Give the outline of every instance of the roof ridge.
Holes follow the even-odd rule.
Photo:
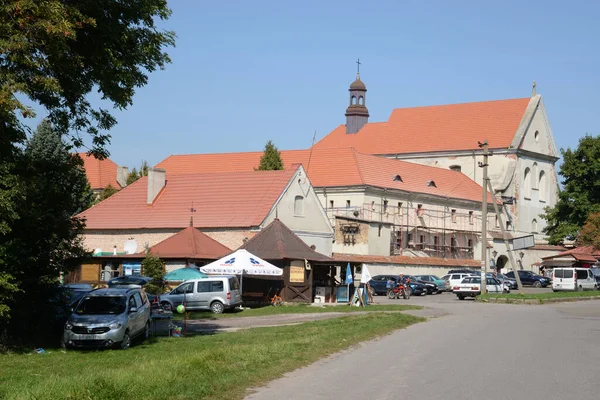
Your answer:
[[[396,110],[418,109],[421,108],[443,107],[463,105],[469,105],[487,103],[507,102],[511,101],[524,100],[530,100],[532,97],[518,97],[516,98],[512,98],[491,100],[471,101],[455,103],[438,104],[417,106],[405,107],[398,107],[392,109],[392,114]]]
[[[364,186],[365,182],[365,180],[362,172],[361,167],[359,164],[359,160],[358,159],[356,150],[354,147],[350,147],[355,163],[361,182]]]

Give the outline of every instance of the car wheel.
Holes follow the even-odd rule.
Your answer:
[[[161,305],[162,308],[167,311],[172,311],[172,305],[168,302],[162,302]]]
[[[583,289],[581,285],[577,287],[577,291],[579,292],[583,291]]]
[[[131,345],[131,338],[128,331],[126,331],[124,335],[120,345],[120,349],[125,350],[129,349]]]
[[[543,286],[542,285],[540,281],[535,281],[533,284],[533,285],[535,288],[539,288]]]
[[[463,295],[459,294],[457,294],[458,299],[460,300],[464,300],[465,298]]]
[[[218,301],[216,301],[212,303],[210,307],[211,307],[211,311],[215,314],[219,314],[223,313],[224,309],[224,307],[222,303]]]

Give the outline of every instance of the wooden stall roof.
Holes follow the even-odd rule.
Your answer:
[[[278,219],[276,219],[266,227],[263,230],[240,247],[266,260],[305,260],[315,262],[333,262],[332,258],[317,252],[311,248]]]

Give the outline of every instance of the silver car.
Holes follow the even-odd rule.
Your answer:
[[[77,305],[64,327],[63,346],[67,348],[104,348],[116,346],[122,349],[129,348],[133,339],[139,337],[148,338],[149,332],[150,304],[144,292],[139,288],[109,288],[94,290],[88,293]]]
[[[236,276],[209,276],[211,277],[186,281],[167,294],[160,295],[160,303],[162,308],[169,310],[174,310],[177,306],[185,303],[186,310],[209,310],[217,314],[222,313],[225,309],[234,308],[242,304],[242,299],[238,280]]]

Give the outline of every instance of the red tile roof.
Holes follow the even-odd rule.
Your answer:
[[[395,109],[387,122],[367,123],[357,134],[346,134],[345,124],[340,126],[315,144],[314,148],[352,147],[363,153],[372,154],[397,154],[478,149],[478,141],[488,140],[490,148],[508,148],[513,140],[530,101],[530,97],[515,99],[420,107]]]
[[[196,228],[188,227],[157,244],[151,247],[151,251],[153,254],[163,258],[205,259],[214,260],[218,259],[232,252],[232,250],[206,235]]]
[[[246,250],[255,255],[266,260],[305,260],[319,262],[329,262],[334,261],[329,257],[317,252],[311,248],[285,225],[278,219],[276,219],[266,227],[259,233],[244,244],[241,248]]]
[[[123,189],[114,195],[80,214],[87,219],[86,225],[87,229],[126,229],[149,228],[184,228],[189,226],[192,203],[195,210],[193,214],[194,226],[201,228],[245,228],[259,226],[265,218],[295,173],[295,169],[282,171],[258,171],[227,173],[208,173],[173,175],[168,175],[166,185],[151,205],[147,204],[148,177],[144,177]]]
[[[445,197],[463,199],[480,202],[483,188],[460,172],[398,160],[363,154],[351,148],[336,148],[334,149],[319,149],[296,151],[282,152],[285,168],[295,168],[297,164],[302,163],[314,187],[370,186],[429,194]],[[167,175],[194,172],[205,172],[220,169],[224,171],[252,171],[261,153],[227,153],[219,154],[173,155],[156,166],[167,170]],[[400,175],[401,181],[394,181],[395,176]],[[436,186],[430,186],[430,181],[434,182]]]
[[[103,189],[109,185],[109,184],[119,190],[121,187],[117,181],[117,164],[109,159],[99,160],[93,156],[90,156],[86,153],[78,153],[84,162],[84,168],[90,185],[93,190],[98,190]]]
[[[581,246],[564,251],[556,255],[541,258],[544,260],[550,260],[556,258],[561,258],[566,256],[570,256],[579,261],[584,261],[595,262],[600,260],[600,249],[597,249],[593,246]]]
[[[392,256],[365,255],[334,253],[333,257],[335,261],[340,262],[364,263],[371,264],[392,264],[413,265],[444,266],[460,267],[479,268],[481,267],[481,262],[476,260],[427,257]]]
[[[159,163],[155,168],[161,168],[166,170],[168,174],[175,174],[205,172],[237,172],[252,171],[259,166],[263,151],[258,152],[219,153],[205,154],[171,155]],[[310,150],[289,150],[280,152],[285,169],[289,169],[293,163],[307,163]]]

